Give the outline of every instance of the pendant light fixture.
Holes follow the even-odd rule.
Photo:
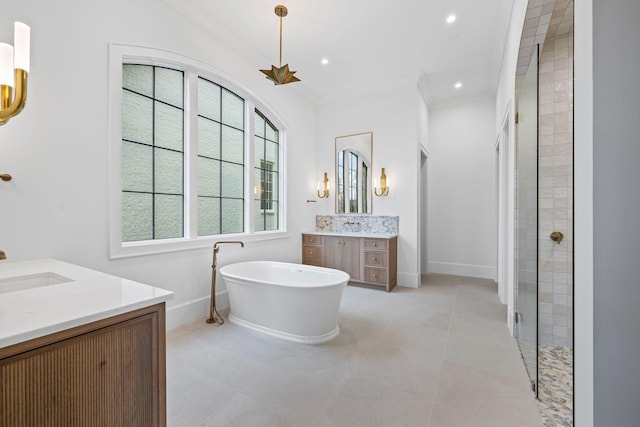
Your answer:
[[[289,71],[289,64],[282,65],[282,20],[288,13],[288,9],[282,5],[276,5],[274,12],[280,19],[280,57],[279,68],[272,64],[271,69],[261,70],[260,71],[265,74],[267,79],[273,81],[275,85],[281,85],[299,81],[301,80],[293,75],[297,72],[295,71]]]

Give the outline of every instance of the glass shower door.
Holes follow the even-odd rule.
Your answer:
[[[536,48],[516,99],[516,189],[515,198],[516,205],[515,270],[516,274],[515,305],[516,314],[515,325],[516,336],[533,389],[537,395],[538,372],[538,49]]]

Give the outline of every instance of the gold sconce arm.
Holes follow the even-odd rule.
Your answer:
[[[26,103],[27,95],[27,82],[28,72],[22,69],[16,68],[15,71],[15,96],[12,96],[12,88],[7,85],[2,85],[0,95],[0,125],[4,124],[11,118],[19,114],[23,109]]]
[[[318,182],[317,193],[319,198],[328,198],[329,196],[329,182],[328,173],[324,173],[322,192],[320,186]]]
[[[381,168],[380,185],[380,192],[378,191],[378,187],[376,182],[374,178],[374,194],[379,197],[386,196],[388,196],[389,192],[389,188],[388,179],[385,172],[385,168]]]

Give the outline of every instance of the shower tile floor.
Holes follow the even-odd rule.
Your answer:
[[[499,303],[495,284],[491,281],[454,276],[427,275],[419,289],[398,287],[392,293],[349,286],[345,289],[340,316],[341,335],[329,343],[315,346],[292,343],[251,331],[228,322],[221,326],[206,325],[203,319],[169,331],[167,338],[167,413],[169,426],[391,426],[458,427],[543,426],[515,338],[509,336],[506,324],[506,308]]]
[[[545,427],[573,427],[573,353],[572,349],[545,344],[541,344],[539,350],[539,404],[543,422]]]

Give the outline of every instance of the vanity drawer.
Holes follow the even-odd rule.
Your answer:
[[[386,285],[387,281],[387,270],[385,269],[370,267],[365,267],[365,282],[377,284],[381,284]]]
[[[364,249],[367,250],[386,250],[387,248],[387,240],[385,239],[364,239]]]
[[[306,260],[313,260],[322,261],[323,259],[323,247],[319,246],[303,246],[303,259]]]
[[[374,266],[387,267],[387,256],[386,252],[365,251],[364,255],[365,259],[365,266]]]
[[[317,245],[322,246],[323,244],[323,236],[313,235],[309,235],[305,234],[302,236],[303,240],[303,245]]]

